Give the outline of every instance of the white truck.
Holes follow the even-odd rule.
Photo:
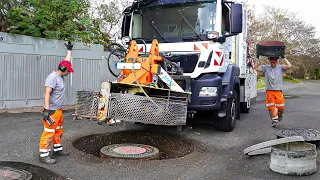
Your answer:
[[[124,14],[121,35],[124,43],[128,43],[131,39],[137,41],[139,52],[142,53],[149,52],[153,38],[159,40],[159,49],[163,56],[175,64],[178,68],[173,67],[166,69],[171,72],[174,80],[187,92],[193,92],[189,99],[188,106],[188,113],[189,117],[194,117],[194,114],[209,114],[216,127],[220,130],[228,132],[234,130],[236,119],[240,119],[240,112],[248,113],[251,99],[257,97],[256,82],[256,73],[253,71],[248,53],[247,28],[247,15],[246,10],[241,4],[229,1],[221,0],[213,0],[209,1],[203,0],[138,0],[133,2],[131,6],[125,9]]]
[[[122,28],[122,36],[123,42],[127,42],[128,38],[138,41],[140,53],[148,52],[153,39],[159,40],[159,49],[166,58],[180,67],[180,79],[175,79],[184,90],[192,92],[188,105],[188,111],[190,118],[196,113],[209,112],[217,128],[223,131],[233,131],[236,119],[240,119],[240,112],[248,113],[250,108],[250,101],[257,96],[256,83],[256,74],[252,68],[248,52],[247,29],[247,13],[245,8],[241,4],[230,1],[222,0],[194,0],[190,1],[186,0],[138,0],[133,2],[131,6],[125,9],[124,14]],[[142,44],[142,38],[147,45]]]

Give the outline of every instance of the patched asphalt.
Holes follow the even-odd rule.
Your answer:
[[[257,101],[253,103],[249,114],[241,114],[241,120],[238,120],[234,131],[226,133],[217,130],[211,125],[202,124],[193,126],[186,131],[178,132],[175,127],[155,126],[143,126],[132,124],[120,124],[116,126],[108,126],[98,125],[96,121],[84,120],[78,120],[74,121],[72,115],[73,111],[66,111],[64,115],[65,121],[64,127],[65,131],[62,142],[66,149],[72,153],[69,157],[59,157],[55,165],[46,165],[38,162],[38,153],[39,141],[43,128],[40,119],[42,114],[38,113],[0,114],[0,161],[18,161],[44,167],[70,179],[78,180],[127,179],[137,180],[152,179],[167,180],[171,179],[184,180],[204,179],[231,180],[296,179],[320,179],[319,171],[309,176],[299,177],[286,176],[272,172],[269,167],[270,159],[269,154],[250,157],[243,154],[243,150],[252,145],[277,138],[274,134],[275,128],[271,128],[271,122],[264,104],[264,90],[259,90]],[[72,142],[78,138],[92,134],[107,133],[130,130],[139,130],[139,129],[174,133],[178,135],[198,142],[202,147],[183,157],[172,159],[138,161],[134,160],[100,159],[93,155],[85,153],[73,147]],[[284,94],[298,96],[297,98],[285,100],[286,106],[283,120],[278,128],[286,128],[290,127],[315,129],[320,131],[319,115],[320,99],[320,81],[305,81],[301,84],[292,84],[286,83],[284,87]],[[319,166],[319,156],[316,162]]]

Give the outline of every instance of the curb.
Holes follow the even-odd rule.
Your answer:
[[[42,111],[42,107],[26,107],[22,108],[10,108],[0,109],[0,114],[5,113],[15,114],[22,113],[41,113]],[[63,110],[75,110],[75,106],[65,106],[64,105]]]

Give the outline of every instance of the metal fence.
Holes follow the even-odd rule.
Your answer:
[[[5,33],[0,33],[0,109],[9,108],[25,107],[42,106],[43,102],[44,83],[47,75],[56,70],[59,62],[64,59],[67,50],[64,45],[65,41],[52,40],[19,35],[13,35]],[[100,81],[116,79],[109,73],[107,59],[109,52],[105,52],[102,45],[93,45],[89,47],[79,43],[75,43],[73,48],[71,61],[75,72],[66,77],[66,82],[67,94],[66,105],[74,105],[76,100],[76,90],[100,90]]]

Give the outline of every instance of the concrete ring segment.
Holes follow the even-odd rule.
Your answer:
[[[248,155],[252,156],[255,155],[266,154],[271,152],[271,147],[267,147],[269,148],[264,148],[249,152]]]
[[[247,155],[249,154],[247,153],[254,151],[265,148],[280,144],[291,142],[302,141],[304,141],[304,138],[301,136],[291,136],[293,137],[288,137],[272,140],[257,144],[249,147],[245,149],[244,150],[244,154]]]
[[[159,150],[156,148],[148,145],[140,144],[127,143],[123,144],[116,144],[105,146],[100,150],[100,156],[104,158],[113,157],[113,158],[132,159],[153,159],[157,158],[159,154]]]
[[[0,180],[30,180],[32,178],[32,174],[29,172],[24,170],[20,170],[9,167],[0,167]]]

